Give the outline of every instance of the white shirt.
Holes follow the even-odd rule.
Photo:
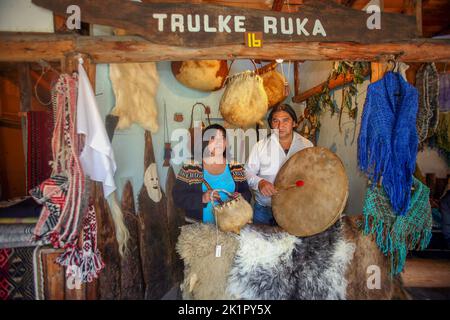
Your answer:
[[[279,142],[278,136],[274,133],[256,143],[252,149],[245,167],[247,180],[249,185],[255,192],[256,201],[263,206],[271,206],[271,197],[267,197],[261,194],[258,188],[259,182],[263,179],[273,183],[279,170],[288,159],[297,152],[308,147],[313,147],[312,142],[293,131],[293,138],[288,153],[286,154]]]

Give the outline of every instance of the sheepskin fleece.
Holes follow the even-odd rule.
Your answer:
[[[363,223],[363,215],[348,217],[343,217],[343,229],[346,240],[355,244],[356,248],[352,262],[352,266],[346,270],[346,279],[348,280],[347,291],[347,299],[352,300],[386,300],[397,299],[406,300],[411,298],[408,293],[404,290],[402,279],[400,275],[393,278],[390,277],[389,266],[389,260],[379,249],[373,235],[364,235],[358,225]],[[380,269],[380,289],[370,289],[367,285],[368,275],[368,270],[369,266],[378,266]]]
[[[268,299],[272,300],[287,299],[345,299],[347,283],[345,276],[348,264],[352,259],[355,248],[354,244],[344,240],[341,223],[339,222],[326,231],[317,235],[305,238],[298,238],[285,232],[273,233],[262,233],[249,227],[244,228],[241,232],[238,249],[228,282],[227,292],[233,299]]]
[[[219,243],[223,246],[221,258],[215,258],[216,229],[213,225],[195,224],[183,226],[177,244],[177,250],[185,265],[184,282],[181,287],[184,299],[218,299],[245,298],[298,299],[410,299],[403,287],[401,277],[390,279],[388,271],[388,260],[379,250],[373,238],[362,234],[357,225],[358,217],[343,217],[341,221],[326,232],[307,238],[297,238],[284,232],[279,228],[250,225],[242,229],[240,236],[219,231]],[[381,288],[376,290],[367,288],[367,267],[374,264],[381,268]]]
[[[110,77],[116,100],[116,104],[111,114],[119,117],[119,121],[117,125],[117,129],[127,129],[134,123],[136,123],[146,130],[155,133],[158,129],[156,95],[159,82],[159,76],[154,61],[147,63],[130,63],[110,64]]]
[[[226,299],[231,299],[226,294],[227,277],[230,271],[239,242],[235,234],[218,231],[218,242],[222,246],[221,257],[215,258],[216,238],[216,229],[214,225],[197,223],[181,226],[181,231],[177,242],[176,249],[184,263],[184,281],[181,287],[183,299],[187,300]]]

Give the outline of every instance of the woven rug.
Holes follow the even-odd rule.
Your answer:
[[[51,142],[53,131],[53,117],[51,112],[33,111],[27,113],[27,135],[28,139],[27,144],[27,191],[38,185],[51,175],[51,167],[48,162],[52,160]]]
[[[36,247],[23,247],[19,248],[12,248],[0,249],[0,300],[35,300],[35,289],[33,265],[33,253]]]

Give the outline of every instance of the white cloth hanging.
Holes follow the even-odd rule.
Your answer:
[[[89,176],[91,180],[98,181],[103,183],[103,189],[105,198],[115,191],[116,187],[114,179],[114,175],[117,168],[112,147],[110,142],[103,122],[99,112],[94,92],[83,66],[83,61],[80,57],[78,68],[78,87],[77,110],[77,134],[85,134],[85,145],[80,157],[80,159],[85,175]]]

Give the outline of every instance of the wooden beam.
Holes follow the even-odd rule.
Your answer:
[[[422,9],[422,0],[415,0],[416,17],[417,31],[418,36],[420,36],[420,38],[423,34],[423,28]]]
[[[371,65],[371,77],[370,79],[371,83],[375,82],[379,80],[383,77],[386,70],[386,67],[385,62],[372,62]]]
[[[260,9],[265,10],[270,10],[271,6],[270,1],[258,0],[247,0],[243,3],[242,0],[187,0],[189,1],[183,0],[165,0],[162,2],[169,3],[179,3],[202,4],[214,4],[233,7],[246,8]],[[161,0],[142,0],[143,3],[161,3]],[[297,0],[290,0],[294,2]]]
[[[430,288],[437,287],[450,287],[450,264],[449,260],[435,259],[411,258],[413,259],[407,259],[404,271],[402,277],[405,287],[426,287]]]
[[[55,61],[63,59],[65,55],[75,52],[85,53],[96,63],[144,62],[157,61],[172,61],[220,59],[258,59],[271,60],[275,59],[329,61],[342,60],[365,61],[378,61],[381,55],[391,55],[399,56],[399,61],[412,62],[441,62],[450,61],[450,40],[417,39],[404,42],[369,44],[359,44],[343,42],[329,43],[319,42],[297,43],[275,43],[259,48],[250,48],[240,45],[213,46],[206,48],[188,48],[154,44],[136,36],[103,36],[99,37],[87,36],[44,34],[36,35],[0,33],[0,62],[32,62],[41,59],[48,61]]]
[[[65,57],[63,55],[76,51],[76,38],[72,35],[44,34],[12,33],[7,32],[5,33],[0,33],[0,61],[11,62],[19,62],[23,61],[36,62],[40,59],[48,61],[58,61]]]
[[[318,0],[305,0],[300,13],[291,13],[203,4],[175,3],[141,3],[132,1],[110,0],[99,0],[95,1],[85,0],[32,0],[33,4],[50,10],[57,14],[65,15],[68,5],[78,5],[82,13],[80,18],[87,23],[106,25],[127,30],[129,34],[139,35],[154,43],[187,47],[205,47],[222,45],[243,44],[243,31],[264,31],[264,43],[286,42],[290,43],[298,41],[308,42],[321,41],[331,42],[336,41],[345,41],[357,43],[378,43],[386,41],[404,41],[416,37],[416,26],[415,17],[392,13],[382,13],[383,28],[375,31],[368,29],[366,25],[368,16],[365,12],[340,5],[332,1]],[[194,12],[197,16],[199,29],[194,32],[188,26],[187,17]],[[291,32],[282,32],[281,18],[290,20],[293,24]],[[274,19],[274,30],[268,28],[267,16]],[[175,28],[172,24],[174,18],[173,14],[177,14],[179,19],[179,27]],[[233,17],[243,17],[242,26],[237,27]],[[297,28],[296,19],[302,19],[305,23],[302,28]],[[323,32],[314,32],[318,21],[323,28]],[[220,23],[220,16],[228,18],[227,22]],[[164,14],[158,20],[154,14]]]
[[[292,99],[293,102],[298,103],[302,102],[313,96],[322,92],[323,88],[327,83],[328,82],[324,82],[308,90],[297,96],[294,96]],[[353,75],[349,74],[345,75],[347,76],[340,75],[335,79],[330,80],[329,84],[328,85],[329,89],[331,90],[344,85],[353,81]],[[369,75],[370,71],[369,69],[368,69],[363,72],[363,76],[365,77]]]
[[[273,0],[272,9],[272,11],[281,11],[283,7],[284,0]]]
[[[348,7],[352,7],[353,5],[356,1],[357,0],[341,0],[340,3],[340,4]]]
[[[20,112],[26,112],[31,111],[32,89],[30,73],[30,67],[29,63],[20,63],[18,66],[19,81],[20,99]]]

